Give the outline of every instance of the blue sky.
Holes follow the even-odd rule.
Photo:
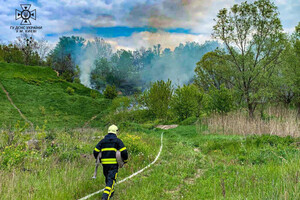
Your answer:
[[[15,9],[21,10],[20,3],[27,3],[32,4],[31,9],[36,9],[37,13],[37,20],[31,20],[33,25],[42,25],[44,29],[40,31],[34,36],[38,38],[44,38],[54,45],[60,36],[73,34],[82,36],[88,40],[92,40],[94,36],[102,37],[109,42],[116,48],[134,49],[143,46],[148,47],[161,42],[163,47],[173,48],[181,42],[194,41],[202,43],[206,40],[211,39],[211,32],[217,12],[224,7],[228,8],[242,1],[226,0],[212,0],[208,1],[200,0],[101,0],[63,0],[59,1],[53,0],[30,0],[25,1],[9,0],[0,0],[2,7],[0,14],[0,40],[3,42],[13,41],[17,35],[14,31],[10,30],[10,26],[19,25],[20,21],[15,21]],[[300,0],[275,0],[274,2],[278,7],[280,14],[281,21],[286,32],[292,32],[295,26],[300,20]]]

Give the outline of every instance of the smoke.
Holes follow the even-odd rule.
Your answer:
[[[81,83],[88,87],[92,87],[90,80],[92,71],[95,67],[94,62],[102,58],[107,58],[107,60],[112,62],[111,67],[116,70],[116,74],[120,73],[122,70],[126,73],[130,71],[129,75],[125,81],[127,85],[137,85],[144,88],[151,82],[158,80],[166,80],[170,79],[175,85],[183,85],[191,82],[194,76],[194,71],[196,64],[202,57],[206,53],[214,50],[219,46],[219,43],[215,41],[208,41],[201,45],[195,42],[187,42],[176,47],[172,50],[168,48],[162,49],[161,45],[155,45],[151,48],[142,48],[138,50],[131,51],[127,51],[129,56],[120,58],[120,51],[113,53],[113,47],[107,42],[100,38],[96,38],[92,41],[89,41],[84,47],[83,51],[77,60],[80,60],[79,64],[80,70],[80,79]],[[115,53],[114,61],[111,59]],[[129,66],[128,63],[132,63],[132,66]],[[137,71],[132,71],[133,68]],[[121,60],[115,60],[117,59],[123,59]]]
[[[185,44],[181,44],[172,51],[169,49],[165,49],[160,56],[153,59],[149,67],[144,70],[143,75],[143,79],[147,82],[159,80],[167,81],[169,78],[173,84],[177,85],[181,85],[190,83],[193,79],[194,75],[194,71],[197,62],[199,62],[203,55],[208,52],[215,50],[219,46],[220,46],[218,42],[214,41],[208,41],[201,45],[195,42],[188,42]]]
[[[90,78],[91,72],[94,68],[94,64],[95,60],[101,58],[105,58],[109,59],[112,55],[112,49],[111,45],[105,42],[104,39],[96,37],[93,41],[89,41],[85,47],[84,46],[83,52],[79,59],[80,60],[79,64],[80,70],[80,80],[82,84],[86,86],[91,88]]]

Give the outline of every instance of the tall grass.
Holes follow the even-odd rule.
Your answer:
[[[198,122],[198,128],[202,127],[200,124],[208,126],[206,132],[209,133],[237,134],[245,135],[252,134],[259,134],[257,135],[268,134],[282,136],[287,136],[300,137],[300,121],[296,118],[297,114],[296,110],[289,109],[281,107],[270,107],[262,114],[257,114],[254,119],[249,119],[246,111],[244,110],[235,111],[227,114],[227,115],[214,114],[199,121]],[[203,131],[199,129],[198,131]]]

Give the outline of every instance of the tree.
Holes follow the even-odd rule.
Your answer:
[[[10,44],[6,45],[1,45],[0,48],[1,56],[3,60],[4,61],[10,63],[17,63],[24,64],[24,56],[22,51],[14,44]]]
[[[24,64],[27,65],[32,65],[39,64],[35,62],[38,61],[38,63],[40,59],[37,53],[37,48],[38,44],[36,40],[34,39],[32,35],[31,36],[27,34],[22,34],[22,35],[17,37],[17,39],[15,43],[18,48],[23,52],[24,58]]]
[[[75,36],[68,37],[64,36],[59,38],[59,41],[55,47],[50,53],[49,55],[51,59],[52,68],[53,68],[61,73],[67,72],[69,74],[73,74],[75,69],[75,66],[79,64],[85,40],[81,37]]]
[[[226,78],[223,77],[225,73],[222,73],[222,68],[224,68],[227,64],[225,60],[221,57],[220,56],[218,51],[212,51],[214,52],[209,52],[205,54],[202,58],[196,65],[195,71],[196,75],[194,82],[198,87],[202,88],[206,91],[210,90],[209,89],[209,88],[214,87],[220,89],[220,87],[222,83],[226,84]]]
[[[289,40],[286,44],[286,48],[280,58],[281,60],[280,66],[278,74],[279,78],[273,82],[276,87],[277,95],[281,101],[283,101],[287,106],[291,103],[295,103],[298,108],[298,117],[300,117],[300,21],[295,28],[295,32],[290,36]]]
[[[124,93],[127,94],[132,94],[137,91],[139,91],[137,87],[140,82],[139,71],[138,73],[138,68],[134,63],[134,59],[133,55],[131,51],[122,50],[118,50],[112,57],[111,60],[113,71],[113,76],[111,77],[111,81],[113,80],[115,85]]]
[[[226,64],[226,81],[230,82],[241,94],[245,100],[247,105],[250,117],[253,118],[255,109],[258,104],[262,102],[263,97],[265,97],[268,92],[268,88],[271,84],[267,81],[270,79],[274,72],[279,56],[283,50],[283,29],[279,17],[279,13],[276,6],[269,0],[258,0],[251,4],[244,2],[238,5],[236,3],[229,11],[225,8],[220,10],[217,16],[216,24],[213,28],[213,34],[214,38],[221,39],[224,43],[227,51],[222,54],[228,54],[228,56],[220,56],[229,64]]]
[[[295,92],[295,87],[298,87],[295,83],[295,75],[297,74],[297,70],[296,70],[299,65],[299,60],[297,56],[291,39],[286,43],[285,48],[280,57],[280,63],[278,69],[277,73],[276,71],[277,76],[271,81],[273,81],[274,91],[275,96],[274,97],[277,102],[281,102],[287,107],[292,103],[295,98],[296,93]]]
[[[222,84],[219,89],[217,88],[211,87],[208,93],[210,99],[208,103],[208,107],[210,111],[213,111],[221,114],[224,115],[233,109],[233,97],[232,92],[228,89],[226,88],[224,84]]]
[[[189,118],[187,117],[195,116],[199,116],[200,107],[202,98],[202,95],[198,89],[195,85],[191,84],[192,85],[183,85],[183,87],[179,87],[176,89],[172,98],[171,106],[181,121],[182,120]]]
[[[40,63],[41,65],[43,61],[44,62],[48,53],[49,53],[50,47],[49,42],[44,39],[39,40],[37,41],[37,45],[36,50],[40,57]]]
[[[299,64],[293,66],[292,71],[294,72],[292,78],[293,76],[293,81],[295,85],[294,90],[294,92],[296,96],[296,104],[298,108],[298,118],[300,118],[300,21],[297,26],[295,28],[295,39],[293,43],[295,55],[296,55],[295,60],[296,58],[295,62]]]
[[[101,58],[94,61],[94,68],[91,72],[90,80],[92,87],[98,90],[105,88],[106,84],[114,84],[114,81],[110,80],[112,79],[112,70],[113,72],[112,66],[109,61],[105,58]]]
[[[167,117],[167,113],[169,109],[170,104],[173,91],[173,88],[171,84],[171,81],[169,79],[166,83],[162,80],[150,84],[150,89],[146,90],[143,95],[144,104],[154,116],[160,118],[160,119],[164,119]]]

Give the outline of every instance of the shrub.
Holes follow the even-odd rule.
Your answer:
[[[183,87],[179,87],[176,89],[174,94],[172,98],[172,104],[171,102],[172,107],[176,114],[179,118],[181,120],[187,119],[188,117],[195,116],[199,116],[200,108],[201,101],[203,96],[195,85],[184,85]]]
[[[91,90],[90,92],[90,96],[95,99],[96,98],[98,97],[98,92],[95,90]]]
[[[80,84],[80,79],[76,77],[77,78],[74,78],[73,82],[76,83]]]
[[[67,87],[66,91],[69,95],[73,95],[75,91],[73,88],[69,87]]]
[[[231,90],[228,89],[222,84],[219,89],[214,88],[210,88],[210,90],[208,94],[209,95],[207,99],[208,100],[208,104],[207,104],[209,112],[210,111],[212,111],[217,112],[222,114],[226,114],[227,113],[233,109],[233,96]]]
[[[67,71],[63,72],[60,76],[65,80],[69,82],[73,82],[73,73],[70,71]]]
[[[198,118],[195,116],[191,116],[193,117],[190,117],[186,119],[181,122],[180,121],[180,125],[191,125],[195,124]]]
[[[143,102],[145,106],[149,109],[149,111],[155,115],[155,117],[162,119],[166,119],[168,111],[170,104],[173,91],[173,88],[171,84],[171,81],[169,79],[166,83],[162,80],[154,83],[151,83],[150,89],[145,91],[142,98],[143,98],[142,102]]]
[[[131,102],[129,98],[124,96],[124,97],[115,98],[112,103],[112,110],[115,111],[120,112],[127,111],[129,107]]]
[[[113,85],[114,86],[107,85],[105,91],[104,89],[104,93],[103,93],[105,98],[109,99],[113,99],[117,97],[117,91],[115,86]]]

